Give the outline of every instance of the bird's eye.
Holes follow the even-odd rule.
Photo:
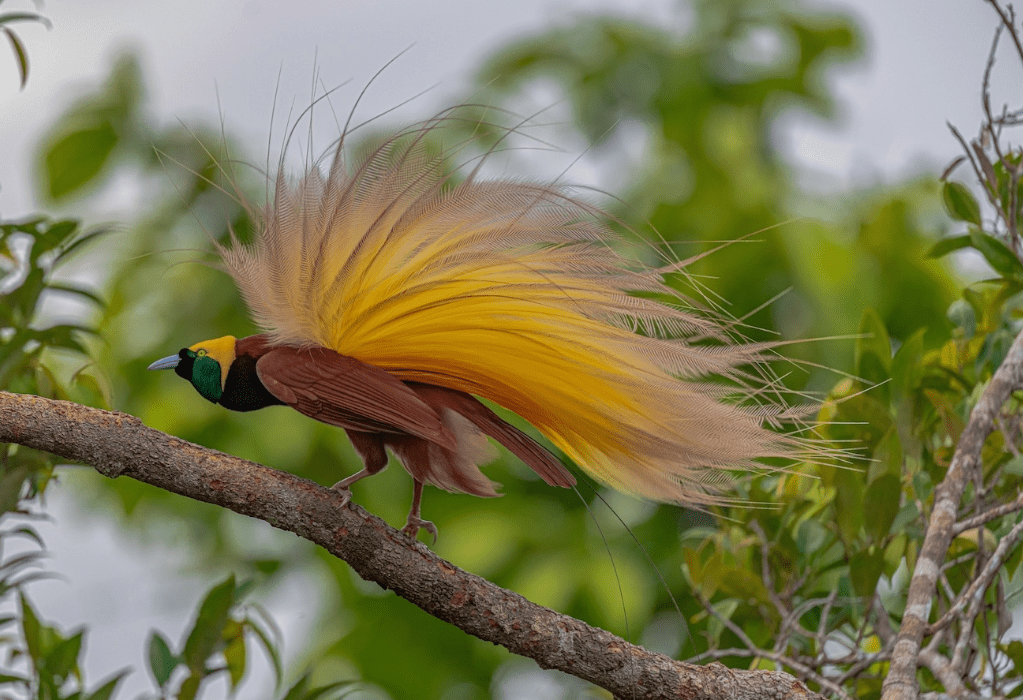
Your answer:
[[[196,351],[196,355],[199,357],[203,357],[207,355],[207,351],[204,349],[200,349]]]

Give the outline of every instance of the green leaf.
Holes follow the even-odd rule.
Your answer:
[[[46,191],[51,199],[58,200],[72,194],[86,185],[98,175],[105,165],[118,141],[117,133],[111,123],[104,122],[96,126],[71,132],[54,143],[45,154],[45,179]]]
[[[102,308],[105,304],[104,300],[94,292],[88,289],[74,285],[65,283],[50,283],[47,287],[48,290],[62,292],[82,297],[96,304]]]
[[[12,683],[23,683],[28,684],[31,679],[24,676],[13,675],[5,673],[0,673],[0,685]]]
[[[900,438],[906,441],[911,437],[913,429],[913,406],[915,393],[919,387],[923,371],[924,339],[927,329],[920,329],[914,333],[900,346],[893,359],[891,369],[892,385],[891,392],[897,413],[896,417],[899,424]]]
[[[865,527],[868,535],[874,543],[881,544],[887,536],[894,520],[900,509],[901,483],[899,477],[891,473],[885,473],[874,480],[867,488],[864,506],[869,515],[865,520]]]
[[[883,570],[884,564],[883,549],[872,546],[868,549],[858,552],[851,557],[849,564],[850,580],[857,595],[864,598],[872,597],[876,589],[878,581]]]
[[[81,650],[84,632],[80,631],[70,637],[59,642],[47,655],[45,661],[47,671],[61,684],[65,681],[70,674],[80,675],[78,668],[78,658]]]
[[[16,510],[26,480],[32,473],[32,466],[24,464],[8,469],[0,476],[0,514]]]
[[[233,574],[221,583],[212,588],[200,606],[195,623],[185,643],[183,654],[184,661],[194,675],[202,675],[208,658],[215,653],[222,638],[223,631],[228,621],[230,611],[235,601],[236,580]]]
[[[27,525],[23,525],[6,532],[7,536],[23,536],[33,541],[41,547],[44,547],[44,543],[38,532],[32,527]]]
[[[74,239],[67,247],[63,248],[57,256],[57,260],[62,260],[67,258],[73,254],[77,249],[101,236],[105,235],[111,232],[111,228],[105,227],[92,230]]]
[[[891,344],[885,324],[875,310],[868,308],[863,312],[859,328],[860,337],[856,341],[855,352],[856,374],[869,384],[881,384],[890,378],[892,358]],[[877,389],[879,398],[886,403],[890,392],[888,386],[882,386]]]
[[[1003,466],[1004,472],[1010,475],[1017,476],[1023,476],[1023,454],[1012,458]]]
[[[935,243],[930,250],[926,253],[925,257],[930,258],[939,258],[958,250],[972,246],[970,236],[966,235],[961,235],[942,239]]]
[[[972,304],[963,299],[958,299],[950,305],[946,314],[949,321],[957,328],[961,329],[963,334],[963,339],[968,340],[972,339],[976,333],[977,323],[977,317],[976,312]]]
[[[29,67],[27,53],[23,44],[19,38],[13,31],[6,27],[2,27],[2,31],[6,34],[14,52],[16,61],[18,65],[20,80],[20,88],[23,90],[27,83]]]
[[[311,682],[311,672],[302,676],[288,691],[282,700],[305,700],[307,689]]]
[[[863,481],[864,475],[860,472],[850,469],[837,469],[835,476],[836,493],[835,498],[836,515],[840,532],[847,546],[856,541],[864,524],[864,488]]]
[[[1019,567],[1020,563],[1023,562],[1023,548],[1015,547],[1012,552],[1006,560],[1004,570],[1008,578],[1011,580],[1014,576]]]
[[[173,653],[168,643],[160,633],[154,630],[150,635],[148,660],[150,670],[159,687],[163,688],[169,680],[174,670],[181,662],[181,658]]]
[[[351,688],[358,682],[354,681],[339,681],[337,682],[311,689],[307,692],[300,696],[300,700],[317,700],[325,696],[343,688]]]
[[[224,649],[224,660],[227,665],[227,671],[231,677],[231,692],[233,693],[241,682],[241,678],[246,672],[246,635],[244,635],[244,627],[236,622],[231,621],[225,630],[224,637],[227,645]]]
[[[12,12],[0,15],[0,25],[21,21],[35,21],[41,23],[50,28],[50,21],[45,17],[33,12]]]
[[[239,633],[228,642],[223,652],[231,681],[231,689],[233,693],[242,679],[246,670],[246,647],[243,633]]]
[[[24,638],[27,652],[37,670],[42,667],[42,651],[41,626],[37,615],[25,596],[19,592],[20,605],[22,613],[22,631]]]
[[[912,483],[916,499],[925,502],[930,499],[934,489],[930,475],[925,471],[920,471],[913,476]]]
[[[179,689],[175,700],[194,700],[197,694],[202,681],[203,676],[193,673],[184,680]]]
[[[268,633],[264,630],[262,625],[250,616],[246,616],[245,623],[248,629],[255,633],[262,646],[271,660],[275,675],[275,687],[279,687],[283,677],[283,667],[279,648],[271,639]],[[250,607],[258,611],[261,616],[271,625],[273,624],[268,615],[260,607],[250,604]]]
[[[971,229],[970,236],[972,245],[982,254],[993,269],[1004,277],[1013,278],[1018,280],[1023,279],[1023,265],[1013,252],[1008,249],[1001,241],[976,229]]]
[[[978,227],[982,225],[980,207],[978,202],[968,188],[961,183],[953,181],[944,182],[942,190],[942,197],[946,210],[953,219],[973,224]]]
[[[69,219],[52,222],[49,227],[36,236],[37,246],[33,250],[33,258],[38,258],[40,252],[47,252],[64,244],[68,238],[74,235],[77,231],[80,224],[79,220]]]
[[[113,696],[119,683],[129,674],[130,670],[122,670],[113,678],[91,693],[83,695],[82,700],[110,700]]]
[[[1023,643],[1019,640],[1012,640],[1008,645],[1000,644],[998,648],[1012,660],[1015,670],[1020,673],[1023,673]]]

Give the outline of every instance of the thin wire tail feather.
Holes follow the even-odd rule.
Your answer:
[[[404,381],[441,386],[483,397],[525,418],[590,475],[620,490],[658,501],[706,505],[728,500],[729,471],[763,468],[760,458],[806,459],[823,452],[812,440],[767,429],[793,413],[784,400],[763,398],[777,392],[765,365],[773,345],[733,342],[724,324],[664,283],[664,274],[676,268],[650,269],[623,261],[619,239],[600,212],[559,185],[470,177],[459,180],[447,166],[453,152],[437,154],[424,146],[425,136],[445,123],[443,117],[400,131],[355,156],[342,138],[325,177],[316,166],[295,182],[280,171],[258,235],[250,246],[234,242],[218,251],[255,318],[279,344],[318,344],[385,370]],[[694,344],[692,338],[712,339],[714,344]]]

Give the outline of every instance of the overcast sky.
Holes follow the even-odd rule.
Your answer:
[[[229,0],[49,0],[42,10],[53,22],[52,30],[26,24],[17,26],[31,57],[29,87],[20,92],[13,61],[0,47],[0,214],[9,219],[35,213],[41,206],[31,195],[29,157],[38,137],[74,96],[106,77],[112,55],[129,46],[140,52],[153,112],[166,124],[198,117],[215,123],[223,113],[227,131],[264,147],[279,71],[283,96],[307,101],[314,61],[327,85],[350,79],[358,86],[403,49],[413,47],[374,88],[364,106],[367,114],[379,112],[439,82],[422,104],[421,116],[462,95],[480,59],[510,40],[569,22],[578,14],[595,10],[651,18],[661,25],[679,21],[668,0],[517,0],[513,3],[476,0]],[[776,131],[788,155],[827,190],[941,169],[958,151],[944,124],[949,120],[971,135],[979,122],[979,82],[996,18],[983,0],[851,0],[828,4],[851,11],[867,33],[867,58],[835,75],[842,120],[832,127],[804,115],[789,114]],[[142,659],[125,659],[122,650],[139,650],[152,625],[177,636],[206,581],[184,585],[155,575],[141,550],[121,541],[111,526],[99,521],[77,527],[67,500],[58,489],[51,496],[59,526],[47,529],[46,538],[55,557],[51,567],[73,582],[40,584],[36,598],[45,615],[70,627],[87,621],[93,628],[89,657],[93,682],[127,662],[142,667]],[[272,611],[286,626],[292,652],[308,619],[308,606],[293,605],[304,596],[284,595]],[[996,102],[1020,98],[1020,70],[1004,52],[1002,85],[1011,86],[1015,93],[996,95]],[[7,0],[2,11],[31,10],[29,1]],[[149,688],[143,674],[137,674],[132,689]],[[293,592],[312,585],[297,579]]]
[[[571,22],[574,16],[596,10],[648,18],[663,26],[684,22],[671,0],[523,0],[512,3],[471,0],[296,0],[166,1],[144,0],[51,0],[42,9],[53,21],[52,31],[27,24],[18,25],[31,55],[31,79],[25,91],[19,92],[13,60],[0,60],[0,209],[11,217],[34,211],[28,167],[29,151],[44,128],[75,95],[104,78],[114,53],[129,46],[140,52],[153,111],[164,124],[199,117],[216,124],[222,112],[228,130],[264,148],[279,71],[282,103],[307,101],[314,63],[328,86],[352,79],[352,93],[338,93],[341,105],[377,70],[405,48],[412,47],[371,90],[365,102],[364,114],[379,112],[431,86],[438,86],[414,105],[421,115],[461,96],[481,58],[512,39]],[[790,156],[837,188],[881,177],[891,181],[949,159],[957,152],[944,123],[950,121],[971,134],[979,121],[978,84],[996,18],[983,0],[853,0],[826,4],[850,11],[866,29],[867,58],[835,73],[842,116],[837,128],[793,112],[776,130]],[[1002,73],[1018,88],[1020,74],[1007,52]],[[5,2],[4,9],[30,9],[27,0],[19,7]]]

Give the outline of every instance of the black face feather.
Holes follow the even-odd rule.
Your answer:
[[[256,372],[256,365],[257,359],[248,355],[240,355],[235,359],[230,368],[224,386],[223,393],[220,397],[219,403],[226,408],[237,411],[250,411],[273,405],[283,405],[283,403],[271,394],[260,381]]]
[[[195,354],[190,352],[188,348],[182,348],[178,354],[180,361],[174,368],[175,373],[179,376],[191,382],[192,380],[193,365],[195,360]]]

